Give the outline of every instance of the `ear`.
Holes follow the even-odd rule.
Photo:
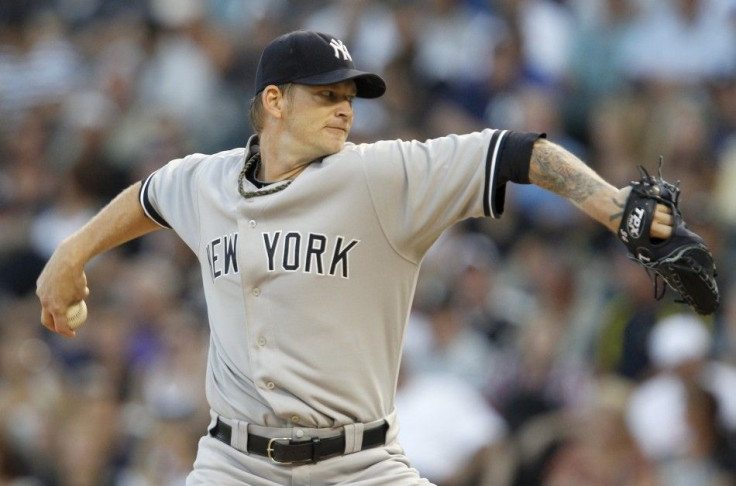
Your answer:
[[[267,113],[276,118],[281,118],[284,107],[284,98],[283,93],[276,85],[269,85],[263,90],[261,94],[263,107]]]

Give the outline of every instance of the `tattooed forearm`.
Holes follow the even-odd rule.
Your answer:
[[[546,141],[541,141],[535,145],[532,155],[530,166],[530,181],[543,188],[581,204],[605,184],[592,170],[574,156],[560,147]]]
[[[575,204],[587,214],[610,229],[614,233],[618,231],[619,226],[629,188],[618,189],[607,182],[583,162],[563,148],[544,139],[538,139],[534,145],[530,162],[529,175],[530,182],[568,199]]]

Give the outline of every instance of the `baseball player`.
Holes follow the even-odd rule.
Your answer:
[[[123,191],[84,227],[61,244],[37,280],[44,327],[66,336],[74,336],[64,315],[68,305],[88,295],[84,266],[95,255],[159,228],[173,229],[199,258],[211,333],[205,390],[213,418],[201,441],[187,485],[428,485],[410,465],[397,440],[398,427],[394,402],[404,331],[423,255],[446,228],[467,217],[498,217],[503,213],[506,182],[533,183],[568,198],[597,221],[616,231],[627,189],[617,190],[564,149],[546,140],[542,134],[490,129],[420,142],[395,140],[356,145],[346,141],[353,121],[353,98],[377,98],[385,92],[385,83],[378,75],[356,70],[347,47],[338,39],[320,32],[296,31],[277,38],[264,49],[257,71],[250,117],[256,132],[243,147],[211,155],[195,154],[169,162],[144,180]],[[652,236],[667,237],[673,221],[663,206],[651,227]]]

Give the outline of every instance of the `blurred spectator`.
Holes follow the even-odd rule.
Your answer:
[[[638,2],[629,0],[576,0],[569,3],[580,19],[572,27],[569,69],[569,87],[576,95],[566,100],[571,113],[573,124],[584,124],[588,118],[597,114],[597,110],[592,105],[601,100],[622,95],[628,91],[628,81],[625,71],[626,65],[623,53],[623,45],[627,41],[631,26],[638,12]],[[595,136],[590,136],[591,145],[597,142]],[[617,147],[607,147],[615,151]]]
[[[420,371],[443,373],[457,377],[477,390],[481,389],[486,380],[495,355],[494,350],[484,335],[478,330],[470,326],[463,316],[460,309],[454,305],[452,290],[438,290],[434,303],[425,303],[422,316],[415,315],[409,320],[408,339],[412,339],[417,334],[422,334],[421,343],[408,344],[414,351],[412,359],[416,368]]]
[[[163,349],[158,352],[152,363],[146,366],[144,374],[139,378],[141,397],[153,416],[169,421],[184,419],[198,415],[203,425],[209,421],[209,410],[205,405],[200,388],[205,379],[206,355],[209,342],[203,334],[204,326],[197,320],[199,316],[185,308],[167,314],[160,324],[164,328],[160,330]]]
[[[201,428],[195,433],[192,426],[186,422],[181,420],[154,422],[154,427],[135,448],[129,464],[121,470],[116,479],[115,486],[181,486],[185,484],[186,477],[189,473],[196,454],[196,442]]]
[[[723,245],[720,266],[721,274],[732,279],[736,268],[736,200],[731,189],[736,182],[736,131],[729,141],[723,148],[715,178],[714,187],[712,191],[715,219],[714,223],[720,226],[722,234],[721,241]],[[733,318],[728,321],[734,323]],[[731,302],[727,298],[725,302]]]
[[[713,139],[713,143],[717,153],[722,154],[728,150],[736,132],[736,68],[733,73],[712,80],[708,85],[710,96],[710,102],[711,108],[715,111],[712,115],[712,126],[711,135]],[[732,15],[736,25],[736,13]]]
[[[651,369],[651,359],[648,347],[648,343],[651,332],[660,316],[668,312],[667,306],[656,300],[652,277],[637,266],[631,264],[623,251],[612,256],[613,268],[611,281],[613,285],[612,296],[603,310],[599,322],[594,352],[594,360],[599,371],[618,374],[632,380],[642,380]]]
[[[613,375],[604,375],[597,378],[592,394],[591,403],[584,407],[581,416],[574,416],[569,419],[571,430],[562,438],[559,449],[555,452],[544,474],[543,486],[581,486],[593,484],[600,486],[653,486],[672,482],[658,482],[654,464],[644,456],[628,430],[625,421],[625,413],[632,383]]]
[[[461,110],[461,113],[453,114],[453,118],[463,123],[473,123],[469,121],[461,121],[463,114],[480,118],[487,98],[485,84],[493,72],[494,50],[507,35],[509,29],[501,19],[485,11],[474,8],[467,2],[460,0],[432,0],[424,7],[416,10],[413,33],[416,51],[412,66],[418,75],[419,87],[428,90],[432,97],[426,100],[433,103],[432,107],[447,110]],[[454,127],[454,131],[461,132],[462,128]],[[438,126],[435,130],[446,132]],[[444,107],[447,102],[453,107]],[[442,122],[440,117],[435,123]]]
[[[712,342],[710,333],[701,320],[688,314],[677,314],[658,321],[649,339],[649,352],[651,356],[654,374],[642,382],[633,393],[627,412],[627,420],[633,435],[646,455],[657,464],[658,474],[664,484],[696,484],[711,485],[731,484],[736,478],[731,467],[736,456],[728,439],[736,432],[736,420],[733,391],[736,386],[736,369],[710,358]]]
[[[12,122],[19,120],[28,111],[35,108],[53,109],[80,79],[80,63],[75,47],[64,32],[65,26],[58,17],[44,9],[36,10],[30,5],[34,2],[19,2],[26,4],[27,10],[16,9],[16,14],[6,18],[0,30],[0,113],[6,121],[0,130],[4,130],[12,126]]]
[[[4,459],[11,462],[3,463],[17,476],[30,476],[44,482],[51,482],[55,466],[49,439],[53,433],[55,416],[66,396],[64,385],[66,377],[63,369],[54,362],[50,347],[41,339],[39,327],[26,325],[37,320],[36,305],[30,297],[16,300],[5,306],[0,316],[0,436],[4,445]]]
[[[31,290],[35,284],[35,279],[42,267],[41,256],[30,248],[30,230],[35,214],[52,201],[59,183],[59,174],[51,167],[45,156],[44,150],[47,145],[48,134],[40,115],[30,112],[20,124],[16,126],[4,137],[0,136],[0,152],[3,156],[0,166],[0,219],[3,229],[3,236],[0,242],[0,293],[21,296]]]
[[[501,272],[502,262],[500,249],[492,239],[483,232],[457,229],[446,231],[429,251],[425,257],[419,277],[420,286],[414,304],[425,312],[439,301],[447,299],[457,317],[474,330],[485,335],[494,348],[501,348],[513,341],[518,321],[524,318],[507,305],[510,299],[524,297],[513,297],[516,291],[513,287],[513,282],[506,282]]]
[[[522,45],[526,68],[531,78],[543,85],[553,87],[559,87],[563,85],[569,69],[574,19],[568,6],[563,2],[552,0],[523,0],[515,4],[518,25],[522,36]]]
[[[623,48],[624,64],[627,75],[632,79],[655,83],[693,84],[722,76],[732,72],[736,66],[736,30],[733,23],[734,5],[732,0],[651,0],[641,3],[641,12],[634,21]]]
[[[512,432],[517,432],[534,419],[560,410],[577,408],[583,399],[586,386],[590,379],[590,372],[584,366],[560,353],[560,335],[554,323],[547,318],[545,313],[543,309],[534,320],[524,324],[515,350],[508,349],[494,367],[485,390],[486,397],[496,410],[503,416]]]
[[[415,467],[429,480],[439,485],[449,485],[465,474],[467,465],[480,450],[501,440],[506,432],[506,426],[499,414],[488,405],[479,391],[462,379],[447,373],[418,369],[411,354],[404,354],[396,400],[401,426],[399,438],[407,456]],[[451,420],[437,420],[437,417],[451,417]]]
[[[230,135],[228,130],[238,127],[244,111],[238,111],[222,82],[221,73],[229,64],[232,50],[228,40],[212,27],[205,15],[204,3],[196,0],[191,0],[176,2],[176,8],[172,8],[172,2],[165,0],[152,0],[153,19],[157,26],[152,41],[152,54],[143,65],[138,86],[140,101],[153,111],[157,110],[178,120],[196,140],[195,144],[200,150],[209,151],[220,146]]]
[[[51,454],[55,459],[55,476],[59,484],[74,486],[94,486],[111,482],[115,472],[109,465],[114,464],[117,451],[118,432],[117,428],[120,405],[110,388],[110,382],[103,373],[98,375],[94,369],[89,369],[88,382],[84,383],[76,390],[70,390],[64,400],[61,412],[50,430]]]
[[[54,204],[39,213],[32,222],[30,230],[30,244],[35,253],[45,261],[50,257],[54,250],[65,238],[73,233],[94,215],[97,206],[84,187],[88,183],[94,184],[94,181],[85,181],[81,169],[71,174],[69,178],[60,180],[61,185],[58,189]]]
[[[589,140],[591,163],[595,169],[614,184],[622,186],[635,179],[636,167],[646,162],[644,152],[648,111],[641,96],[626,94],[624,95],[610,95],[594,100],[586,117],[586,126],[585,131]]]

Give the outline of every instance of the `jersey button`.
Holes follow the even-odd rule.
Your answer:
[[[275,383],[271,381],[270,381],[266,383],[266,387],[270,390],[273,390],[275,387]]]
[[[291,421],[294,423],[298,423],[300,421],[300,417],[297,415],[295,415],[291,417]],[[301,431],[297,431],[297,433],[300,432],[304,433],[302,432],[304,431],[299,430]]]
[[[252,290],[252,295],[256,297],[260,296],[261,292],[261,290],[257,287]]]
[[[264,346],[266,345],[267,341],[265,337],[259,337],[257,341],[257,344],[260,346]]]
[[[254,220],[250,220],[249,223],[248,223],[251,228],[255,228],[257,224],[258,223]]]

